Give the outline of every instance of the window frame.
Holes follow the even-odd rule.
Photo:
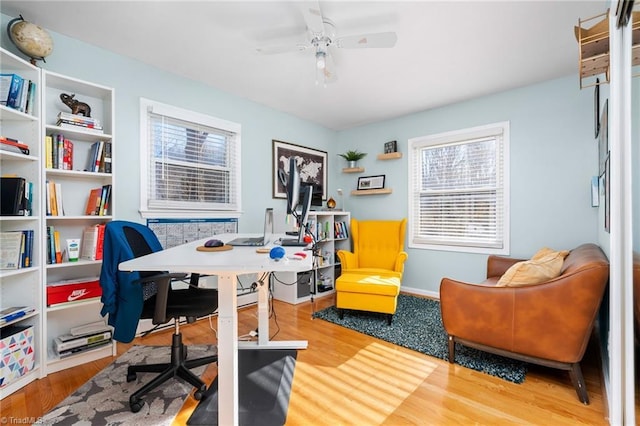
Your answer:
[[[144,98],[140,98],[140,201],[139,212],[143,218],[239,218],[242,208],[241,183],[241,125],[233,122],[193,111]],[[158,115],[162,115],[170,118],[199,124],[226,132],[234,134],[234,150],[235,162],[233,172],[236,184],[235,193],[235,200],[229,203],[231,208],[234,204],[236,208],[222,209],[213,209],[202,208],[198,209],[149,207],[148,191],[151,184],[149,171],[151,159],[151,145],[149,129],[150,112]]]
[[[408,210],[410,218],[409,223],[409,247],[419,249],[473,253],[508,255],[510,251],[510,157],[510,125],[509,121],[504,121],[480,126],[412,138],[408,140]],[[418,240],[425,240],[417,235],[419,225],[416,202],[415,200],[420,169],[415,169],[422,166],[422,160],[419,154],[421,149],[440,145],[455,145],[471,143],[485,137],[498,137],[497,142],[503,146],[497,151],[502,153],[502,158],[496,162],[496,172],[501,179],[502,191],[502,222],[501,226],[502,240],[502,247],[493,247],[454,243],[426,243]]]

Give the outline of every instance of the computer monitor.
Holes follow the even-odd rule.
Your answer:
[[[281,241],[281,245],[286,246],[306,246],[307,244],[304,240],[306,233],[306,227],[308,220],[309,213],[311,209],[312,191],[313,190],[312,186],[304,186],[301,194],[297,193],[302,197],[302,202],[299,206],[300,208],[298,212],[297,206],[291,210],[298,227],[298,233],[297,238],[283,239]],[[288,183],[292,183],[290,179]]]
[[[297,163],[295,157],[289,157],[289,171],[287,180],[285,186],[286,190],[287,202],[287,214],[291,214],[295,215],[295,211],[297,207],[299,202],[300,192],[300,175],[297,167]]]
[[[302,199],[307,186],[312,186],[312,192],[311,207],[323,207],[322,194],[322,187],[318,185],[311,183],[305,182],[301,182],[300,185],[301,185],[300,194],[300,199]]]

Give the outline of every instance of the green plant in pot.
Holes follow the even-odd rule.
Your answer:
[[[358,161],[363,158],[368,154],[364,153],[357,150],[349,150],[344,153],[338,155],[347,160],[349,167],[352,168],[356,167],[357,161]]]

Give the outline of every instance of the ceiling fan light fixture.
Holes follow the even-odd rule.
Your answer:
[[[316,54],[316,63],[317,69],[322,70],[324,70],[326,66],[326,53],[322,51],[317,51]]]

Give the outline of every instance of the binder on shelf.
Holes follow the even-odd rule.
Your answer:
[[[26,207],[27,202],[25,198],[26,179],[19,177],[0,177],[0,215],[5,216],[9,216],[24,215],[28,214]]]

